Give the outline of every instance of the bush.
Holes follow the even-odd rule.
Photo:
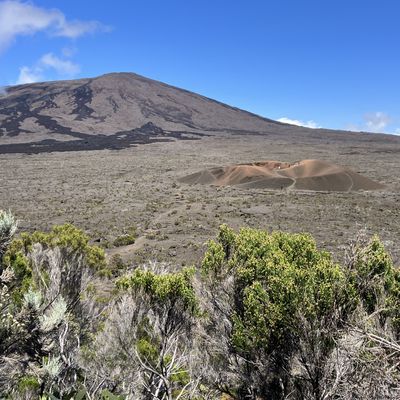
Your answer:
[[[126,232],[122,235],[118,236],[114,241],[113,243],[115,247],[117,247],[126,246],[134,243],[136,239],[137,235],[136,231],[136,227],[132,226],[133,227],[128,228]]]
[[[208,302],[209,328],[208,350],[211,364],[221,366],[222,359],[235,374],[228,374],[219,368],[210,372],[210,381],[222,391],[236,398],[248,396],[252,398],[323,398],[331,377],[327,372],[333,352],[337,350],[337,343],[349,333],[349,326],[360,317],[360,306],[368,313],[374,313],[387,324],[389,317],[398,318],[399,293],[398,274],[378,238],[373,238],[367,245],[357,248],[351,265],[343,267],[335,263],[327,252],[318,250],[314,239],[309,234],[290,234],[279,232],[270,233],[248,228],[235,232],[226,226],[221,226],[217,240],[210,241],[202,265],[203,280],[205,285],[204,296]]]
[[[97,246],[91,246],[89,243],[89,237],[81,230],[70,224],[56,226],[48,233],[37,231],[31,234],[27,233],[22,233],[19,239],[13,240],[3,258],[5,265],[11,267],[18,263],[21,258],[31,252],[35,244],[40,244],[44,250],[57,248],[61,250],[64,255],[72,257],[78,255],[83,258],[83,261],[86,266],[96,272],[102,271],[106,266],[105,255],[104,250]]]
[[[135,243],[136,237],[132,235],[126,234],[119,236],[114,240],[113,245],[116,247],[120,247],[129,245]]]
[[[103,250],[89,244],[89,237],[72,225],[57,226],[48,233],[21,234],[19,239],[13,239],[16,227],[15,218],[9,213],[0,212],[0,245],[2,253],[0,268],[0,398],[30,398],[177,399],[267,399],[310,400],[360,398],[397,400],[400,382],[400,274],[377,236],[369,240],[357,238],[348,249],[345,265],[337,264],[328,252],[319,250],[314,239],[308,234],[273,233],[247,228],[236,231],[222,225],[216,239],[210,241],[199,271],[194,268],[177,269],[168,264],[150,263],[134,269],[128,275],[120,276],[127,268],[119,256],[114,256],[107,265]],[[103,276],[118,278],[113,282]]]
[[[63,398],[73,394],[81,385],[80,378],[81,368],[78,364],[80,346],[89,344],[92,336],[101,322],[100,313],[104,306],[96,302],[96,290],[92,282],[106,267],[104,252],[98,248],[89,245],[89,239],[83,232],[71,225],[56,226],[50,233],[37,232],[31,234],[24,234],[10,243],[3,257],[3,270],[0,276],[0,397],[11,398],[38,398],[43,395],[50,394]]]
[[[101,376],[95,377],[101,382],[106,381],[118,391],[124,389],[130,398],[151,399],[196,398],[191,396],[197,389],[197,380],[191,374],[196,358],[192,356],[194,328],[199,314],[199,305],[193,284],[194,269],[187,269],[173,272],[164,264],[150,263],[117,280],[116,284],[120,291],[120,295],[109,309],[109,316],[102,331],[96,338],[95,353],[88,358],[90,369]]]
[[[5,251],[8,247],[17,229],[17,222],[11,212],[7,212],[0,210],[0,268],[1,266],[1,262],[3,255]]]

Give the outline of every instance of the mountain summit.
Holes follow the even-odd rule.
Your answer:
[[[0,96],[0,153],[15,152],[36,152],[111,149],[119,149],[142,143],[180,139],[195,139],[205,135],[214,135],[219,133],[277,135],[281,137],[328,138],[333,134],[337,139],[339,131],[317,130],[280,123],[222,103],[200,95],[131,73],[111,73],[95,78],[27,84],[10,87]]]
[[[120,144],[125,143],[127,138],[134,141],[146,142],[150,136],[165,136],[200,135],[208,132],[227,131],[264,132],[278,129],[282,124],[224,104],[200,95],[131,73],[113,73],[90,79],[36,83],[10,87],[0,98],[0,145],[20,145],[39,141],[43,145],[56,145],[61,142],[68,147],[78,146],[84,143],[90,147],[96,142],[100,148],[105,147],[113,141]]]

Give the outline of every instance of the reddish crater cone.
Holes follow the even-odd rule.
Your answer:
[[[292,163],[275,161],[264,161],[247,164],[240,164],[206,170],[195,173],[180,179],[181,182],[189,184],[207,184],[219,186],[229,186],[236,185],[244,188],[275,189],[291,188],[295,189],[319,191],[338,191],[345,192],[359,190],[378,190],[383,188],[383,185],[359,174],[347,168],[334,164],[318,160],[304,160]]]

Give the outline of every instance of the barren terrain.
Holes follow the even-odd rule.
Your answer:
[[[400,248],[396,243],[400,230],[399,218],[400,210],[400,137],[299,127],[276,122],[227,105],[200,95],[130,73],[117,73],[82,80],[36,83],[8,88],[0,99],[0,209],[11,209],[20,220],[20,230],[48,229],[55,224],[71,222],[89,233],[93,241],[105,247],[109,255],[119,253],[127,260],[142,261],[151,258],[172,260],[179,264],[198,262],[204,250],[203,244],[215,235],[220,224],[226,223],[235,227],[248,226],[271,230],[308,231],[315,235],[320,245],[333,250],[342,258],[342,247],[362,229],[381,235],[396,259],[400,256]],[[219,183],[228,186],[192,185],[183,182],[196,183],[186,177],[204,170],[221,171],[221,166],[253,163],[262,160],[280,160],[290,164],[306,159],[322,160],[286,168],[280,171],[278,184],[259,182],[231,186],[237,178],[254,179],[254,167],[233,167]],[[136,231],[136,243],[114,247],[114,240]],[[351,189],[379,189],[374,191],[348,191]]]
[[[121,253],[125,259],[139,262],[146,259],[167,259],[182,265],[199,261],[204,250],[204,243],[215,236],[219,224],[227,223],[235,227],[248,226],[272,230],[279,229],[292,232],[307,231],[313,234],[321,246],[335,251],[339,258],[343,256],[343,246],[363,229],[369,234],[378,233],[385,242],[398,263],[400,255],[400,248],[397,242],[400,232],[400,177],[398,173],[400,166],[400,142],[392,137],[383,135],[351,135],[342,141],[311,137],[307,140],[284,136],[236,135],[221,132],[217,135],[191,141],[159,142],[118,150],[43,153],[39,154],[0,154],[0,208],[12,210],[19,217],[21,230],[48,229],[54,224],[70,222],[87,231],[93,240],[108,248],[109,254]],[[344,166],[385,185],[385,189],[374,191],[339,192],[248,189],[237,186],[218,187],[209,185],[190,185],[178,182],[180,178],[203,169],[269,159],[292,161],[315,158]],[[137,228],[138,238],[133,245],[115,248],[111,245],[115,238],[129,230],[133,225]]]

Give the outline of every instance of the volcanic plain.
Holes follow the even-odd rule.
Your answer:
[[[394,136],[297,128],[256,117],[232,108],[220,109],[227,112],[226,120],[211,114],[222,105],[214,101],[200,116],[199,109],[180,115],[175,104],[173,111],[175,120],[162,124],[168,109],[158,107],[157,115],[150,112],[154,104],[146,103],[147,116],[133,126],[128,118],[116,128],[111,129],[118,116],[106,125],[100,125],[102,116],[95,117],[103,133],[91,137],[90,124],[82,125],[93,115],[83,107],[94,103],[93,99],[82,99],[77,116],[65,118],[68,129],[64,133],[60,127],[62,119],[52,98],[44,99],[51,105],[47,120],[42,118],[37,108],[26,106],[27,87],[20,87],[24,94],[25,106],[17,99],[8,100],[3,112],[3,135],[0,139],[0,209],[11,209],[20,221],[20,231],[47,230],[53,225],[69,222],[85,230],[94,242],[104,247],[110,256],[118,253],[127,261],[138,263],[150,259],[166,260],[182,265],[196,263],[201,259],[206,241],[215,236],[219,225],[225,223],[235,228],[244,226],[292,232],[311,232],[321,247],[334,251],[338,258],[344,258],[344,247],[361,232],[380,235],[397,264],[400,260],[400,247],[397,242],[400,235],[400,138]],[[226,166],[257,163],[261,160],[279,160],[294,164],[300,160],[319,160],[330,165],[338,165],[378,184],[374,187],[335,191],[326,186],[313,191],[301,186],[295,190],[289,185],[278,185],[274,188],[254,185],[227,185],[197,184],[184,178],[204,170],[214,170]],[[136,236],[135,242],[124,246],[115,246],[115,239],[134,231]],[[205,112],[220,120],[214,129],[206,124]],[[68,96],[60,88],[64,103],[72,110]],[[240,113],[236,127],[232,122],[236,111]],[[255,121],[253,129],[246,125],[246,119]],[[34,125],[30,132],[27,120]],[[25,121],[21,117],[22,111],[26,113]],[[65,148],[61,142],[70,142]],[[197,115],[197,121],[190,116]],[[76,133],[79,127],[81,136]]]

